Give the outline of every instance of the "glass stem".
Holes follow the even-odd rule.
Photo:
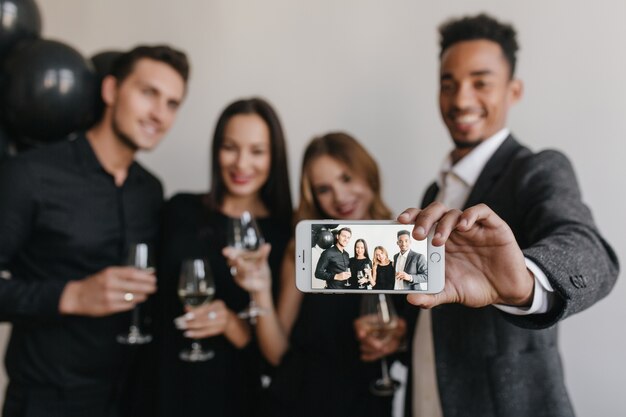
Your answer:
[[[255,301],[253,297],[250,297],[249,307],[250,319],[250,324],[255,325],[256,325],[257,321],[256,316],[258,312],[257,311],[257,306]]]
[[[386,358],[384,356],[381,360],[382,375],[382,379],[386,385],[387,384],[389,383],[391,378],[390,379],[389,371]]]
[[[131,330],[134,329],[139,330],[139,307],[136,305],[133,310],[132,313],[131,326]]]
[[[191,344],[192,351],[197,352],[199,352],[201,350],[201,346],[197,341],[193,341]]]

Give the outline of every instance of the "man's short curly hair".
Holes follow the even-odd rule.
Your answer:
[[[516,31],[512,25],[502,23],[487,14],[482,13],[475,16],[466,16],[459,19],[452,19],[445,22],[439,27],[440,39],[440,59],[447,48],[459,42],[466,41],[483,39],[495,42],[500,46],[506,59],[510,66],[510,75],[512,79],[515,72],[516,62],[516,54],[519,48],[516,37]]]

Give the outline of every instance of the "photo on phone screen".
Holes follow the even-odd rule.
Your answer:
[[[382,290],[419,291],[424,292],[428,290],[428,246],[426,240],[418,241],[411,237],[413,225],[389,224],[366,224],[341,223],[332,225],[314,224],[310,226],[311,242],[311,289],[330,289],[346,291],[355,290]]]

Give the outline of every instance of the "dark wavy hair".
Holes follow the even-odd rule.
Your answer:
[[[510,78],[513,78],[516,66],[516,54],[519,48],[516,36],[516,31],[512,25],[503,23],[486,14],[482,13],[475,16],[467,16],[457,19],[450,19],[439,26],[440,40],[440,52],[439,57],[441,58],[446,49],[458,42],[483,39],[495,42],[500,46],[507,61],[510,67]]]
[[[277,114],[270,104],[263,99],[256,97],[252,98],[237,100],[226,107],[222,112],[217,122],[213,138],[211,152],[211,186],[207,201],[210,209],[219,211],[223,202],[225,191],[225,185],[222,177],[219,160],[219,153],[224,140],[224,131],[229,120],[236,115],[255,114],[262,118],[269,128],[270,136],[271,167],[267,182],[262,187],[260,191],[261,200],[269,211],[271,217],[281,219],[291,219],[293,207],[288,174],[286,145],[283,131]]]

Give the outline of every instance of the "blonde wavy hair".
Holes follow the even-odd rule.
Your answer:
[[[384,253],[389,263],[390,261],[391,263],[387,250],[382,246],[377,246],[374,248],[373,257],[373,268],[375,268],[380,264],[376,256],[376,251],[379,250]]]

